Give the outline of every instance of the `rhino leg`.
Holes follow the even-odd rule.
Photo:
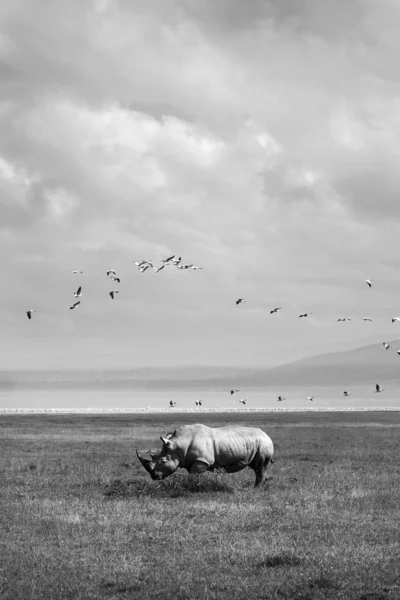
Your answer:
[[[268,479],[266,469],[260,468],[262,469],[257,470],[256,473],[256,477],[255,486],[253,487],[258,487],[264,484],[267,480]]]
[[[209,465],[207,463],[199,461],[194,461],[188,470],[190,474],[200,474],[208,470],[209,469]]]
[[[240,462],[234,464],[225,466],[224,469],[227,473],[233,473],[238,472],[242,470],[248,466],[248,463]]]
[[[266,482],[268,478],[267,475],[267,468],[271,461],[271,457],[267,457],[264,459],[256,459],[251,466],[255,472],[256,476],[255,485],[254,487],[258,487]]]

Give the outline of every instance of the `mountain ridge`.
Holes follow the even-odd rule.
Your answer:
[[[226,389],[227,386],[260,388],[273,386],[344,385],[390,381],[400,381],[400,357],[395,350],[400,347],[400,340],[389,341],[392,348],[385,351],[382,343],[369,344],[349,350],[338,351],[310,356],[278,366],[261,368],[201,366],[165,367],[144,367],[129,369],[105,369],[82,371],[0,371],[0,387],[9,389],[50,387],[54,384],[66,388],[82,387],[89,389],[111,388],[116,385],[125,389],[145,387],[149,389],[160,390],[173,387],[177,389]]]

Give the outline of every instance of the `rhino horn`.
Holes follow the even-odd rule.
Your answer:
[[[146,470],[147,471],[151,474],[154,472],[155,464],[152,460],[146,459],[141,456],[137,450],[136,449],[136,453],[140,461]]]

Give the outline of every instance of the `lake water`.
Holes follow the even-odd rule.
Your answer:
[[[0,410],[42,409],[91,410],[138,410],[147,408],[157,410],[167,409],[171,399],[177,403],[176,410],[216,410],[248,408],[261,409],[292,409],[297,410],[308,409],[321,410],[338,409],[342,410],[355,409],[400,409],[400,386],[396,385],[379,394],[374,393],[374,386],[348,388],[351,397],[343,397],[343,389],[338,387],[311,388],[245,389],[231,396],[228,390],[203,389],[199,390],[178,390],[170,389],[164,390],[128,389],[87,389],[78,386],[73,389],[59,389],[55,383],[49,388],[0,389]],[[195,408],[195,400],[202,400],[202,407]],[[277,395],[285,396],[285,401],[277,402]],[[247,402],[245,407],[238,401],[242,398],[246,398]],[[307,396],[314,396],[314,402],[307,401]]]

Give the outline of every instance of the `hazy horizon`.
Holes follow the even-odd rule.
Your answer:
[[[354,410],[382,408],[400,410],[400,358],[394,348],[385,351],[381,343],[364,346],[344,352],[317,355],[270,369],[214,367],[145,368],[115,369],[23,371],[0,370],[0,410],[22,409],[37,410],[45,409],[104,410],[143,410],[147,407],[152,410],[167,410],[170,400],[177,401],[180,410],[194,410],[195,400],[201,400],[203,404],[202,410],[236,410],[242,406],[238,401],[244,397],[247,402],[246,407],[255,409],[316,410]],[[381,383],[383,393],[375,394],[375,382]],[[240,390],[233,396],[229,392],[232,386]],[[278,396],[284,396],[284,402],[277,402]],[[308,395],[314,397],[313,403],[307,400]],[[345,389],[349,395],[344,396]]]
[[[153,365],[149,364],[141,365],[130,364],[129,366],[120,362],[116,365],[97,362],[90,367],[84,364],[76,365],[58,365],[54,367],[48,364],[44,367],[28,365],[29,368],[13,365],[0,365],[0,373],[38,374],[45,373],[50,375],[68,373],[125,373],[130,372],[138,376],[156,374],[176,378],[179,374],[186,375],[192,373],[201,376],[217,376],[219,372],[224,375],[229,372],[241,374],[252,372],[272,371],[298,364],[303,365],[309,361],[311,365],[327,358],[328,362],[336,357],[344,356],[354,358],[355,356],[365,362],[365,351],[369,352],[369,358],[375,361],[379,358],[379,362],[386,361],[382,364],[390,364],[386,357],[394,357],[394,364],[400,364],[400,359],[396,359],[396,347],[400,350],[400,339],[392,339],[390,335],[384,336],[380,335],[378,339],[371,343],[371,336],[368,343],[357,346],[349,343],[349,348],[341,348],[328,352],[313,353],[283,362],[266,364],[262,365],[255,363],[246,366],[234,364],[191,363],[187,364],[165,364]],[[391,346],[391,352],[384,352],[382,338]]]

